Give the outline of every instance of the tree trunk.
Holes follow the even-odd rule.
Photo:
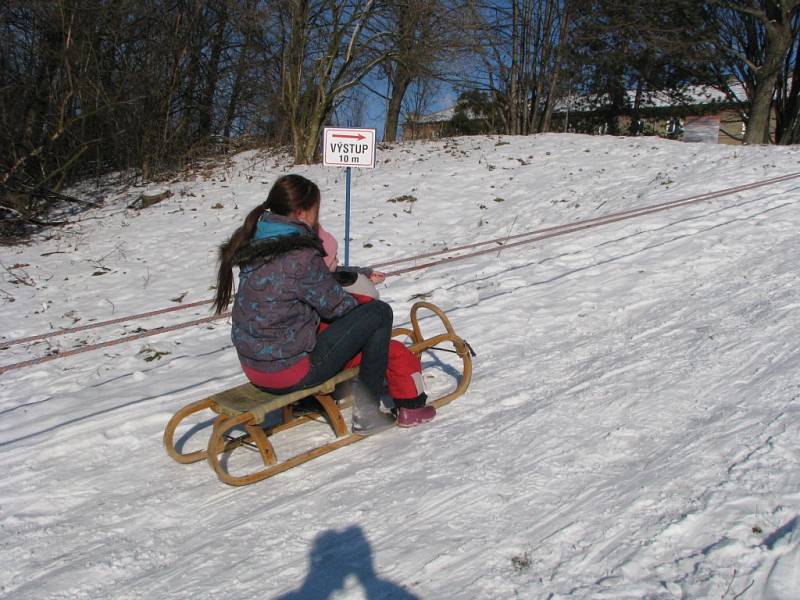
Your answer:
[[[392,87],[392,92],[388,105],[384,128],[383,142],[395,142],[403,100],[407,90],[411,82],[411,78],[405,68],[400,64],[398,64]]]
[[[759,75],[757,80],[751,105],[750,115],[747,124],[747,128],[744,138],[744,144],[768,144],[770,140],[769,136],[770,122],[775,86],[778,74],[775,65],[768,64],[775,61],[768,54],[769,63],[767,59],[759,70]]]
[[[782,8],[779,4],[767,12],[767,19],[765,23],[765,30],[766,38],[764,62],[758,69],[756,83],[751,104],[750,116],[747,123],[747,130],[744,137],[744,144],[768,144],[770,140],[770,124],[775,88],[781,68],[791,41],[790,9]]]
[[[249,52],[250,38],[248,34],[241,48],[233,83],[226,111],[223,134],[226,140],[230,138],[234,119],[235,118],[242,87],[242,81],[244,77]]]
[[[511,48],[512,52],[511,57],[508,108],[510,126],[505,132],[514,135],[519,134],[519,121],[518,117],[519,99],[519,68],[520,68],[518,55],[519,45],[519,13],[517,0],[512,0],[512,27]]]
[[[47,27],[42,35],[38,47],[39,58],[37,62],[36,77],[32,92],[29,96],[27,107],[24,113],[22,136],[24,147],[31,150],[46,138],[47,133],[44,120],[51,107],[52,96],[51,92],[52,82],[56,78],[63,50],[63,42],[62,37],[53,23],[47,23]]]
[[[782,104],[776,129],[776,139],[779,144],[786,145],[800,143],[800,60],[796,60],[793,70],[786,73],[784,82],[785,94],[782,100]]]
[[[216,14],[217,30],[212,43],[211,54],[207,68],[206,84],[200,104],[198,130],[198,135],[200,139],[206,138],[211,134],[213,118],[214,98],[216,93],[219,74],[220,60],[225,39],[228,18],[227,1],[222,1]]]
[[[303,164],[303,155],[302,132],[303,124],[300,120],[300,109],[304,60],[305,56],[306,30],[309,9],[308,0],[293,0],[292,5],[291,26],[289,46],[284,53],[282,71],[282,88],[283,103],[288,114],[295,163]]]
[[[559,30],[559,39],[553,68],[550,73],[548,91],[547,101],[539,132],[547,132],[550,128],[550,124],[556,100],[556,93],[563,60],[564,51],[568,43],[567,36],[569,23],[571,18],[571,4],[572,0],[565,0],[561,17],[561,22]]]

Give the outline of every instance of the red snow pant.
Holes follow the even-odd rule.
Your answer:
[[[386,373],[387,388],[390,395],[395,401],[414,400],[418,399],[423,392],[423,383],[421,371],[421,363],[418,357],[411,352],[404,344],[396,340],[391,340],[389,346],[388,361]],[[360,352],[346,364],[345,370],[359,365],[361,360]]]
[[[414,404],[424,405],[426,398],[424,394],[424,387],[421,370],[421,362],[418,357],[409,350],[401,341],[391,340],[389,344],[386,377],[388,391],[393,400],[403,402],[415,401]],[[362,353],[358,353],[345,365],[344,370],[360,365]],[[361,304],[372,299],[361,295],[353,294],[354,298]],[[328,326],[321,322],[319,330],[324,330]]]

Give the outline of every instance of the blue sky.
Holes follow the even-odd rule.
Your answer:
[[[364,94],[366,104],[362,123],[352,125],[368,128],[376,129],[376,139],[382,140],[384,124],[387,106],[387,100],[379,95],[361,86],[358,91]],[[458,94],[450,85],[442,85],[441,89],[432,99],[425,113],[432,113],[449,107],[455,104]],[[367,81],[368,87],[381,93],[386,90],[386,79],[375,79]],[[398,140],[402,134],[401,126],[398,130]],[[402,125],[403,117],[401,112],[400,124]],[[343,127],[348,124],[339,122]]]

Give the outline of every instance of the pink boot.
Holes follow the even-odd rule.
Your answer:
[[[398,408],[398,417],[396,421],[397,426],[408,428],[417,426],[430,421],[436,416],[436,409],[432,406],[424,406],[419,408]]]

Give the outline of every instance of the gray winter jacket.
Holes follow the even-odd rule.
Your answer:
[[[232,311],[232,339],[242,364],[250,368],[264,372],[273,372],[289,368],[314,349],[320,318],[329,321],[341,317],[357,306],[356,302],[335,280],[323,261],[324,251],[317,235],[304,223],[267,212],[262,215],[252,240],[236,252],[233,262],[240,267],[239,282]]]

